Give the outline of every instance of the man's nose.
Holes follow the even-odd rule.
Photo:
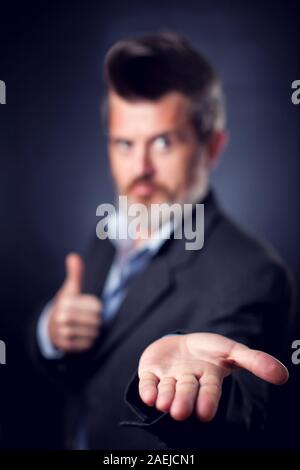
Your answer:
[[[135,176],[137,177],[146,176],[150,176],[155,173],[154,172],[154,166],[151,157],[149,149],[145,146],[140,146],[140,147],[136,149],[136,152],[134,162],[134,168]]]

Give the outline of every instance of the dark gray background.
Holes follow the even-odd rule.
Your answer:
[[[8,364],[0,367],[2,382],[2,446],[7,447],[51,447],[60,445],[60,396],[38,377],[26,356],[24,345],[25,333],[30,316],[39,303],[54,293],[63,277],[63,258],[71,250],[82,250],[96,225],[95,211],[98,203],[111,201],[113,193],[109,175],[104,136],[100,126],[99,104],[103,88],[101,77],[104,54],[114,41],[125,36],[165,29],[174,30],[184,34],[209,57],[223,78],[227,100],[230,143],[213,178],[220,199],[227,210],[251,232],[268,240],[284,259],[300,285],[299,241],[300,237],[299,206],[300,158],[300,107],[291,103],[291,82],[300,78],[300,7],[298,1],[239,2],[235,1],[154,1],[144,2],[133,0],[129,2],[82,2],[52,1],[14,3],[0,2],[0,78],[7,84],[7,105],[0,105],[0,148],[1,168],[0,197],[1,219],[1,324],[0,339],[6,339]],[[295,382],[300,372],[294,366],[288,396],[296,395]],[[291,420],[290,431],[297,424]]]

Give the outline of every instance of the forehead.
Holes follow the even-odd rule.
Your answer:
[[[129,101],[110,91],[108,98],[108,130],[111,135],[119,135],[126,136],[127,138],[139,136],[149,136],[176,129],[188,124],[189,99],[179,92],[172,92],[165,95],[156,101],[144,100]]]

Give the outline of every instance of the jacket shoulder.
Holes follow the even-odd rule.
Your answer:
[[[215,283],[228,292],[235,292],[243,290],[258,296],[260,293],[266,295],[270,293],[274,296],[280,295],[291,296],[294,286],[294,280],[292,275],[285,263],[276,251],[268,242],[260,238],[254,236],[242,227],[230,216],[221,210],[218,221],[215,225],[214,229],[206,240],[202,249],[203,253],[199,258],[198,263],[204,264],[206,275],[210,277],[210,281]]]

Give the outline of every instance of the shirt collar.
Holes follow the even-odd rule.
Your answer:
[[[125,234],[128,222],[126,213],[120,210],[117,210],[112,212],[107,221],[107,233],[109,238],[119,254],[124,255],[133,254],[137,254],[141,251],[148,250],[151,256],[154,256],[164,244],[166,240],[170,238],[176,227],[176,222],[166,222],[154,235],[151,239],[147,240],[138,248],[134,249],[134,241],[130,238],[128,233],[122,239],[115,235],[120,233]],[[209,184],[205,189],[198,199],[202,202],[209,190]],[[196,202],[196,195],[193,195],[192,202]]]
[[[163,245],[167,239],[169,239],[174,230],[174,227],[172,223],[166,222],[154,235],[151,239],[147,240],[138,248],[134,249],[134,240],[128,236],[123,238],[116,237],[116,234],[120,233],[125,234],[127,225],[128,223],[126,214],[119,211],[115,211],[108,217],[107,224],[107,230],[108,237],[117,250],[119,252],[128,254],[131,252],[137,253],[146,249],[150,252],[151,256],[155,255]]]

